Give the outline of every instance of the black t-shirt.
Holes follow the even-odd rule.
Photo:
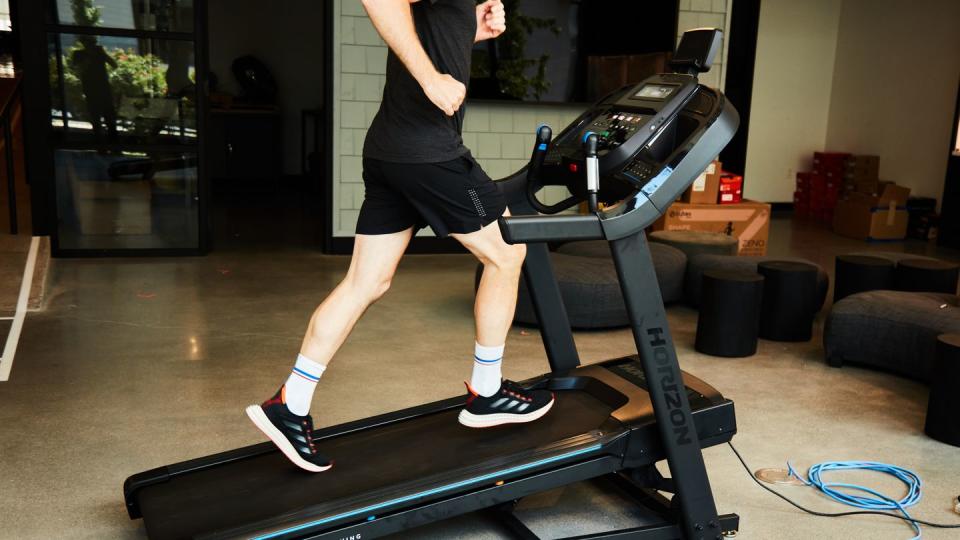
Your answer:
[[[363,151],[363,157],[402,163],[433,163],[452,160],[468,152],[463,144],[461,134],[465,109],[463,104],[453,117],[448,116],[429,100],[418,83],[391,49],[387,56],[386,79],[381,106],[367,133]],[[469,81],[471,53],[477,29],[475,0],[424,0],[411,5],[415,28],[425,51],[439,72],[449,75],[466,85]]]

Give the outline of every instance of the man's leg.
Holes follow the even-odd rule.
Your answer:
[[[285,398],[288,408],[294,413],[302,416],[308,414],[314,389],[326,366],[342,345],[365,310],[386,292],[400,260],[413,234],[412,228],[397,233],[378,235],[357,234],[351,263],[346,276],[313,313],[303,340],[297,362],[285,385]]]
[[[366,308],[386,292],[400,260],[413,234],[412,228],[401,232],[379,235],[357,235],[350,267],[345,278],[315,311],[311,319],[296,363],[290,376],[277,394],[262,404],[247,406],[246,413],[251,420],[295,465],[312,472],[322,472],[332,467],[333,462],[318,452],[312,439],[312,420],[309,414],[311,400],[317,383],[330,360],[343,343]]]
[[[495,346],[504,343],[514,316],[519,280],[526,251],[526,246],[522,244],[512,245],[505,243],[496,220],[477,232],[466,234],[450,234],[480,260],[484,267],[475,302],[476,332],[477,342],[485,346]]]
[[[452,235],[480,259],[484,266],[475,304],[476,334],[475,356],[467,404],[458,417],[460,423],[468,427],[481,428],[511,423],[529,422],[540,418],[550,410],[554,402],[553,392],[545,390],[528,390],[501,377],[501,366],[505,340],[513,319],[521,270],[526,253],[525,245],[509,245],[503,240],[497,223],[493,222],[475,233]]]
[[[501,361],[506,337],[513,320],[517,297],[517,291],[526,249],[524,245],[509,245],[503,239],[496,221],[473,233],[452,235],[483,263],[484,269],[477,293],[474,310],[476,325],[476,337],[475,360],[471,386],[481,396],[492,396],[500,389],[501,373]]]

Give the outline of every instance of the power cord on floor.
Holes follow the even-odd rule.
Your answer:
[[[908,494],[902,501],[896,501],[868,488],[847,484],[830,483],[824,484],[820,479],[820,473],[825,470],[834,470],[858,468],[850,465],[857,462],[825,463],[811,468],[809,481],[803,481],[807,485],[816,487],[835,500],[863,508],[890,508],[899,510],[903,514],[874,510],[866,510],[831,513],[814,511],[804,507],[757,480],[750,468],[732,443],[728,444],[752,480],[759,486],[803,512],[820,517],[841,517],[857,515],[870,515],[891,517],[909,523],[917,533],[916,539],[920,537],[919,524],[937,528],[960,528],[960,524],[947,524],[931,522],[909,516],[903,508],[919,501],[921,494],[919,477],[910,471],[887,465],[888,470],[883,470],[892,474],[894,469],[905,475],[894,474],[908,485]],[[844,487],[870,493],[878,497],[877,499],[855,496],[834,490],[833,487]],[[790,466],[790,474],[796,474]],[[907,504],[903,501],[912,501]],[[855,500],[858,504],[852,504]]]

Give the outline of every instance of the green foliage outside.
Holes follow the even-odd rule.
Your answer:
[[[105,50],[116,63],[116,67],[107,66],[108,77],[115,105],[119,107],[122,99],[128,102],[142,97],[143,106],[147,106],[148,98],[162,97],[167,94],[166,70],[167,66],[160,57],[150,54],[140,54],[131,49],[114,48]],[[74,117],[86,118],[86,110],[81,82],[78,76],[79,70],[73,65],[74,53],[83,49],[85,45],[78,41],[62,52],[63,80],[66,106]],[[74,19],[79,26],[100,26],[100,7],[94,5],[92,0],[70,0]],[[56,94],[59,83],[57,73],[58,66],[56,56],[52,54],[48,62],[51,87]],[[54,95],[54,104],[62,109],[64,104],[60,103],[60,95]]]

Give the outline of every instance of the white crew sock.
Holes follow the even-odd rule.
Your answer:
[[[475,358],[470,386],[481,396],[488,397],[493,396],[501,387],[501,369],[504,346],[488,347],[476,343],[475,348]]]
[[[326,367],[298,353],[295,365],[285,384],[284,398],[287,408],[294,414],[301,416],[309,414],[313,394],[317,384]]]

